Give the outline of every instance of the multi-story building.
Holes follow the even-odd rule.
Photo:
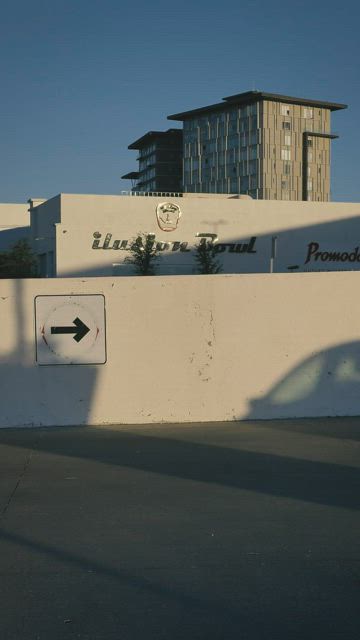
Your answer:
[[[138,158],[138,171],[129,173],[122,176],[122,179],[131,179],[133,184],[132,192],[182,192],[182,129],[170,129],[166,131],[150,131],[127,147],[130,149],[135,149],[139,151]]]
[[[169,120],[183,121],[183,192],[228,193],[248,194],[257,199],[330,201],[330,141],[338,136],[331,133],[330,120],[331,112],[344,108],[348,105],[256,91],[251,91],[226,97],[219,103],[168,116]]]

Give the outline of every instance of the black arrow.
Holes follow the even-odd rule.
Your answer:
[[[74,334],[73,339],[80,342],[90,330],[78,317],[73,321],[73,326],[67,326],[51,327],[51,334]]]

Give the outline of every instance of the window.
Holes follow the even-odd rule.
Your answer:
[[[289,121],[284,121],[282,124],[282,128],[286,130],[291,130],[291,122]]]
[[[228,136],[228,148],[234,148],[239,146],[239,139],[237,135],[230,135],[232,136]]]
[[[250,159],[256,159],[257,157],[257,145],[254,145],[250,147],[250,151],[249,156]]]
[[[313,187],[313,182],[311,178],[310,177],[307,181],[307,189],[308,191],[312,191]]]
[[[247,176],[243,176],[245,177],[242,177],[240,185],[241,191],[242,192],[243,192],[249,188],[249,179]]]
[[[230,181],[230,192],[233,193],[237,193],[238,191],[238,182],[237,178],[231,178]]]
[[[287,162],[284,162],[283,169],[284,176],[285,175],[290,175],[291,173],[291,164]]]
[[[311,108],[304,108],[303,111],[303,116],[305,119],[312,118],[313,118],[313,109]]]
[[[288,116],[286,115],[290,115],[290,109],[288,105],[281,105],[281,115]]]
[[[308,159],[307,157],[308,161],[309,162],[313,162],[313,153],[312,151],[308,151]]]
[[[290,149],[281,149],[281,159],[284,160],[291,160],[291,153]]]
[[[249,163],[249,174],[256,174],[257,172],[257,161],[255,160],[251,160]]]
[[[249,130],[249,122],[248,118],[242,118],[240,121],[240,131],[243,132],[244,132]]]
[[[291,136],[290,134],[286,134],[285,137],[285,144],[286,146],[290,146],[291,144]]]
[[[245,147],[240,149],[240,160],[246,160],[247,158],[247,148]]]
[[[231,121],[229,123],[229,134],[237,133],[237,122]]]
[[[249,143],[249,134],[245,132],[241,134],[240,139],[240,146],[247,146]]]
[[[307,145],[308,147],[312,147],[313,145],[313,141],[310,137],[310,140],[308,137],[307,141]]]

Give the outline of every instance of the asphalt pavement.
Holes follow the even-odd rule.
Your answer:
[[[216,640],[323,640],[355,640],[360,637],[360,535],[360,418],[170,425],[86,427],[29,429],[0,429],[0,640]]]

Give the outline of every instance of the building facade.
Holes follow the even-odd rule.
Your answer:
[[[0,252],[10,250],[19,240],[29,240],[30,234],[30,223],[29,208],[27,204],[0,203]]]
[[[287,202],[252,199],[246,196],[211,194],[184,194],[180,197],[95,195],[62,194],[43,202],[30,201],[32,247],[38,257],[40,276],[45,277],[110,276],[131,276],[136,274],[131,258],[130,247],[139,234],[150,234],[159,251],[156,275],[188,275],[200,273],[196,261],[197,247],[202,243],[212,243],[222,273],[285,273],[315,271],[360,270],[360,203]]]
[[[178,129],[170,129],[167,131],[150,131],[127,147],[132,150],[138,150],[138,171],[129,173],[122,176],[122,179],[130,179],[132,182],[132,192],[182,192],[182,130]]]
[[[183,121],[183,192],[224,193],[247,194],[256,199],[275,200],[301,200],[325,202],[330,201],[330,140],[339,137],[331,133],[330,115],[332,111],[344,109],[347,105],[255,91],[250,91],[224,98],[223,102],[168,116],[169,120]]]

